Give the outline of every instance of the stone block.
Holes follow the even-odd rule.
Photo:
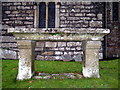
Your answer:
[[[10,42],[8,43],[12,42],[16,42],[15,38],[12,36],[0,36],[0,42]]]
[[[10,5],[9,10],[17,10],[17,7],[15,6],[11,6]]]
[[[45,46],[45,42],[39,41],[41,42],[36,42],[36,47],[44,47]]]
[[[63,55],[63,61],[69,61],[73,59],[71,55],[67,54],[68,55]]]
[[[76,46],[76,42],[67,42],[67,46],[69,47],[74,46]]]
[[[47,61],[51,60],[55,60],[55,56],[45,56],[44,60],[49,60]]]
[[[89,13],[88,15],[87,13],[87,16],[94,17],[97,15],[93,13]]]
[[[99,53],[99,59],[103,59],[103,53]]]
[[[73,55],[73,52],[68,52],[69,55]]]
[[[44,48],[42,47],[43,48],[39,47],[41,48],[37,47],[39,48],[35,48],[35,51],[43,51]]]
[[[69,53],[65,51],[64,50],[63,54],[66,55]]]
[[[90,13],[92,11],[90,10],[81,10],[81,14],[82,13],[86,12],[84,13]]]
[[[2,43],[1,42],[0,47],[5,48],[12,48],[15,47],[13,48],[17,47],[17,43]]]
[[[5,11],[6,14],[10,14],[12,12],[10,11]]]
[[[67,47],[64,49],[69,50],[70,50],[70,47]]]
[[[42,53],[40,54],[42,55],[54,55],[54,51],[46,51]]]
[[[81,46],[82,44],[82,42],[75,42],[76,46]]]
[[[0,49],[0,58],[3,59],[1,58],[6,59],[18,59],[18,56],[16,51],[8,50],[4,49]]]
[[[55,55],[62,55],[64,53],[60,51],[55,51]]]
[[[61,14],[62,13],[65,13],[67,11],[64,9],[60,9]]]
[[[55,56],[55,60],[62,60],[62,56]]]
[[[67,17],[67,20],[80,20],[80,18],[78,17]]]
[[[45,60],[44,56],[38,55],[36,56],[36,60]]]
[[[98,20],[102,20],[102,14],[97,14],[97,16]]]
[[[102,21],[92,21],[94,20],[90,21],[90,27],[102,27]]]
[[[75,16],[83,16],[83,14],[81,13],[76,13]]]
[[[66,42],[58,42],[58,47],[61,47],[66,46]]]
[[[33,22],[29,22],[25,21],[24,24],[33,24]]]
[[[15,2],[12,4],[17,5],[21,5],[21,2]]]
[[[60,24],[60,27],[66,27],[68,26],[64,24]]]
[[[80,17],[80,19],[86,20],[90,20],[92,18],[88,17]]]
[[[83,47],[84,51],[83,49],[84,53],[84,60],[83,64],[84,62],[83,71],[83,75],[86,77],[91,78],[89,77],[94,77],[99,78],[100,77],[99,72],[99,51],[101,44],[101,42],[99,41],[84,41],[83,44],[84,49]]]
[[[66,20],[66,17],[62,16],[61,15],[60,20]]]
[[[0,33],[1,37],[2,35],[7,33],[7,31],[1,31],[0,29]]]
[[[76,61],[82,61],[82,55],[80,54],[76,55],[74,55],[73,59]]]
[[[76,47],[76,50],[82,50],[82,48],[80,47]]]
[[[57,46],[57,42],[45,42],[45,47],[56,47]]]
[[[20,12],[18,11],[13,11],[10,13],[14,14],[18,14]]]
[[[75,47],[71,47],[70,51],[71,49],[72,51],[77,49]]]
[[[74,55],[80,54],[82,52],[78,51],[80,52],[77,51],[72,52],[74,53]]]
[[[60,47],[59,49],[60,51],[64,51],[66,49],[64,47]]]
[[[91,5],[91,2],[82,2],[83,5]]]
[[[91,5],[83,7],[86,9],[93,9],[93,6]]]

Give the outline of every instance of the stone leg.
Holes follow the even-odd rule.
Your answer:
[[[83,65],[83,69],[82,73],[83,71],[83,76],[88,78],[93,77],[99,78],[100,77],[99,72],[99,50],[101,45],[101,41],[83,41],[83,50],[84,54]]]
[[[18,74],[17,78],[18,80],[29,79],[31,78],[34,72],[34,60],[33,62],[34,58],[34,53],[35,41],[27,40],[18,40],[17,43],[18,43],[19,53],[19,61]]]

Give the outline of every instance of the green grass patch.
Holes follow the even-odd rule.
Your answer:
[[[57,79],[39,80],[33,79],[20,81],[16,80],[17,73],[18,67],[18,60],[2,60],[2,87],[5,88],[118,88],[118,59],[114,60],[108,61],[100,61],[100,74],[101,78],[91,78],[73,79]],[[47,73],[66,73],[70,72],[77,73],[81,73],[82,71],[82,64],[79,62],[71,62],[53,61],[35,61],[35,71],[37,71]]]

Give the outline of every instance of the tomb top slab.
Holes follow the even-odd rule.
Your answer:
[[[109,29],[96,28],[98,29],[94,28],[9,28],[8,31],[9,33],[13,33],[17,40],[46,40],[59,41],[57,40],[62,41],[77,41],[82,40],[80,41],[85,40],[102,40],[105,35],[111,32],[110,31]]]
[[[10,33],[41,33],[39,34],[45,33],[43,34],[48,33],[64,33],[75,34],[79,34],[94,33],[98,33],[103,34],[101,33],[105,34],[110,33],[110,30],[109,29],[97,28],[9,28],[8,31]]]

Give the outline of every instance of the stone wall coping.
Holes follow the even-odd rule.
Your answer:
[[[8,33],[29,33],[33,34],[31,33],[45,34],[51,34],[49,33],[56,34],[54,33],[64,34],[68,33],[69,34],[91,34],[89,33],[94,34],[106,34],[110,33],[110,30],[109,29],[97,28],[8,28]]]

